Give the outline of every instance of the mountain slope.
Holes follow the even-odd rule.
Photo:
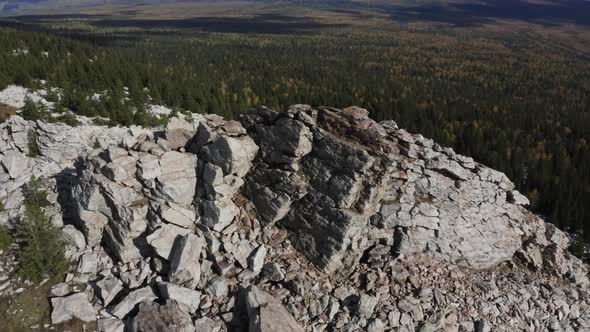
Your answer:
[[[65,282],[52,288],[52,323],[58,329],[70,320],[97,321],[99,332],[132,325],[131,331],[173,331],[161,322],[175,322],[175,331],[211,331],[249,326],[251,331],[384,330],[458,331],[514,330],[583,330],[590,327],[589,267],[568,253],[569,236],[526,210],[528,200],[517,192],[506,176],[419,135],[411,135],[391,121],[378,123],[368,118],[368,111],[357,107],[342,109],[296,105],[281,113],[263,107],[242,117],[240,122],[224,120],[216,115],[195,115],[172,118],[165,128],[150,130],[135,128],[78,127],[27,121],[15,116],[0,126],[0,180],[6,211],[0,212],[1,222],[17,223],[21,213],[20,188],[32,174],[41,177],[51,191],[53,205],[46,210],[63,230],[70,260],[79,262]],[[30,130],[36,133],[40,157],[28,157]],[[9,287],[2,291],[6,297],[15,295],[14,281],[9,274]],[[84,292],[75,287],[78,283],[89,284]]]

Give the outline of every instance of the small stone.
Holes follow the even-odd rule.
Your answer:
[[[210,280],[208,284],[206,289],[208,294],[209,294],[215,299],[226,297],[228,293],[228,284],[226,278],[219,276],[217,276]]]
[[[428,322],[425,322],[420,328],[419,332],[435,332],[436,330],[436,326]]]
[[[252,271],[256,272],[260,272],[262,270],[267,252],[267,251],[264,245],[261,245],[255,250],[249,258],[249,267]]]
[[[365,294],[360,295],[360,299],[357,307],[357,311],[360,315],[362,317],[366,318],[370,318],[373,314],[375,307],[379,301],[377,297],[372,296]]]
[[[221,324],[208,317],[203,317],[198,319],[194,321],[195,331],[197,332],[220,332],[221,330]]]
[[[249,319],[249,332],[272,332],[276,331],[287,332],[302,332],[304,331],[290,313],[284,308],[282,304],[275,299],[269,294],[260,290],[254,286],[250,286],[247,290],[245,301]]]
[[[61,297],[65,296],[70,292],[69,287],[70,286],[66,283],[65,282],[57,284],[51,288],[50,292],[52,296]]]
[[[384,332],[385,328],[385,326],[383,322],[379,319],[373,319],[375,320],[371,320],[367,326],[367,332]]]
[[[174,283],[180,284],[191,288],[195,288],[199,281],[201,276],[201,267],[199,260],[202,251],[205,244],[205,239],[193,234],[188,234],[183,236],[174,243],[170,258],[170,263],[169,280]]]
[[[274,282],[277,282],[282,280],[285,278],[285,274],[281,266],[276,263],[271,263],[264,265],[262,272],[263,276],[270,280]]]

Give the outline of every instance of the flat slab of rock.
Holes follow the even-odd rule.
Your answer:
[[[246,307],[248,312],[249,324],[249,332],[272,332],[276,331],[291,332],[303,332],[304,330],[287,310],[283,307],[281,303],[269,294],[259,289],[255,286],[249,286],[246,296]]]
[[[124,332],[125,325],[123,321],[118,319],[104,318],[100,319],[97,323],[98,332]]]
[[[150,286],[146,286],[146,287],[133,291],[124,298],[120,303],[115,306],[111,312],[113,315],[121,319],[123,319],[127,314],[133,310],[135,306],[141,302],[146,301],[150,302],[156,299],[157,297]]]
[[[184,228],[171,224],[164,224],[147,237],[147,242],[151,245],[158,255],[165,259],[169,259],[171,251],[177,238],[191,233],[191,230]]]
[[[189,154],[185,154],[175,151],[171,151],[164,154],[160,159],[161,175],[157,177],[159,191],[163,196],[168,198],[174,202],[180,204],[188,204],[192,202],[195,193],[196,183],[196,156]]]
[[[173,300],[180,304],[185,305],[189,310],[192,314],[199,308],[201,292],[192,289],[179,286],[172,283],[163,282],[163,283],[158,284],[158,288],[162,297],[165,299]]]
[[[167,221],[166,222],[174,224],[184,228],[193,228],[196,218],[196,214],[193,210],[185,208],[175,204],[169,204],[171,206],[161,205],[159,209],[159,213],[163,220]]]
[[[205,239],[199,236],[192,234],[187,234],[176,240],[170,256],[170,261],[169,280],[174,283],[187,286],[191,288],[195,288],[200,279],[201,273],[201,267],[199,261],[200,256],[204,246],[205,246]]]
[[[26,156],[14,150],[10,150],[5,153],[1,162],[5,169],[12,179],[16,179],[26,174],[28,160]]]
[[[78,319],[84,322],[96,321],[96,313],[93,307],[84,293],[78,293],[65,297],[51,298],[52,309],[51,320],[53,324],[58,324],[69,321],[73,319]]]
[[[119,279],[112,276],[109,276],[98,281],[96,284],[99,290],[99,294],[105,306],[108,305],[123,288],[122,282]]]
[[[61,297],[65,296],[70,292],[68,283],[63,282],[53,286],[50,291],[50,293],[52,296]]]

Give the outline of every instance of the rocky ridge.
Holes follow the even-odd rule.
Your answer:
[[[52,191],[49,212],[69,243],[68,256],[79,263],[63,283],[52,288],[53,325],[73,319],[98,322],[99,331],[243,331],[320,331],[324,330],[411,331],[514,331],[578,331],[590,329],[590,309],[588,267],[567,252],[570,237],[525,209],[528,202],[504,175],[421,136],[410,134],[391,121],[376,124],[362,108],[339,109],[296,105],[281,113],[263,107],[232,122],[213,115],[173,118],[165,128],[153,131],[135,128],[76,127],[25,121],[16,116],[0,126],[0,199],[6,208],[0,215],[2,223],[17,223],[22,211],[22,187],[32,175],[42,178]],[[40,157],[28,157],[30,131],[35,131]],[[88,284],[84,291],[75,291],[78,284]]]

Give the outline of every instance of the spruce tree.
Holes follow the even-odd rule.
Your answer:
[[[20,277],[37,283],[46,278],[51,278],[63,274],[66,266],[64,254],[64,242],[62,238],[60,229],[53,225],[46,214],[44,208],[48,206],[47,194],[42,188],[41,182],[34,178],[26,185],[25,196],[25,214],[19,226],[18,234],[19,246],[19,263],[17,272]]]

